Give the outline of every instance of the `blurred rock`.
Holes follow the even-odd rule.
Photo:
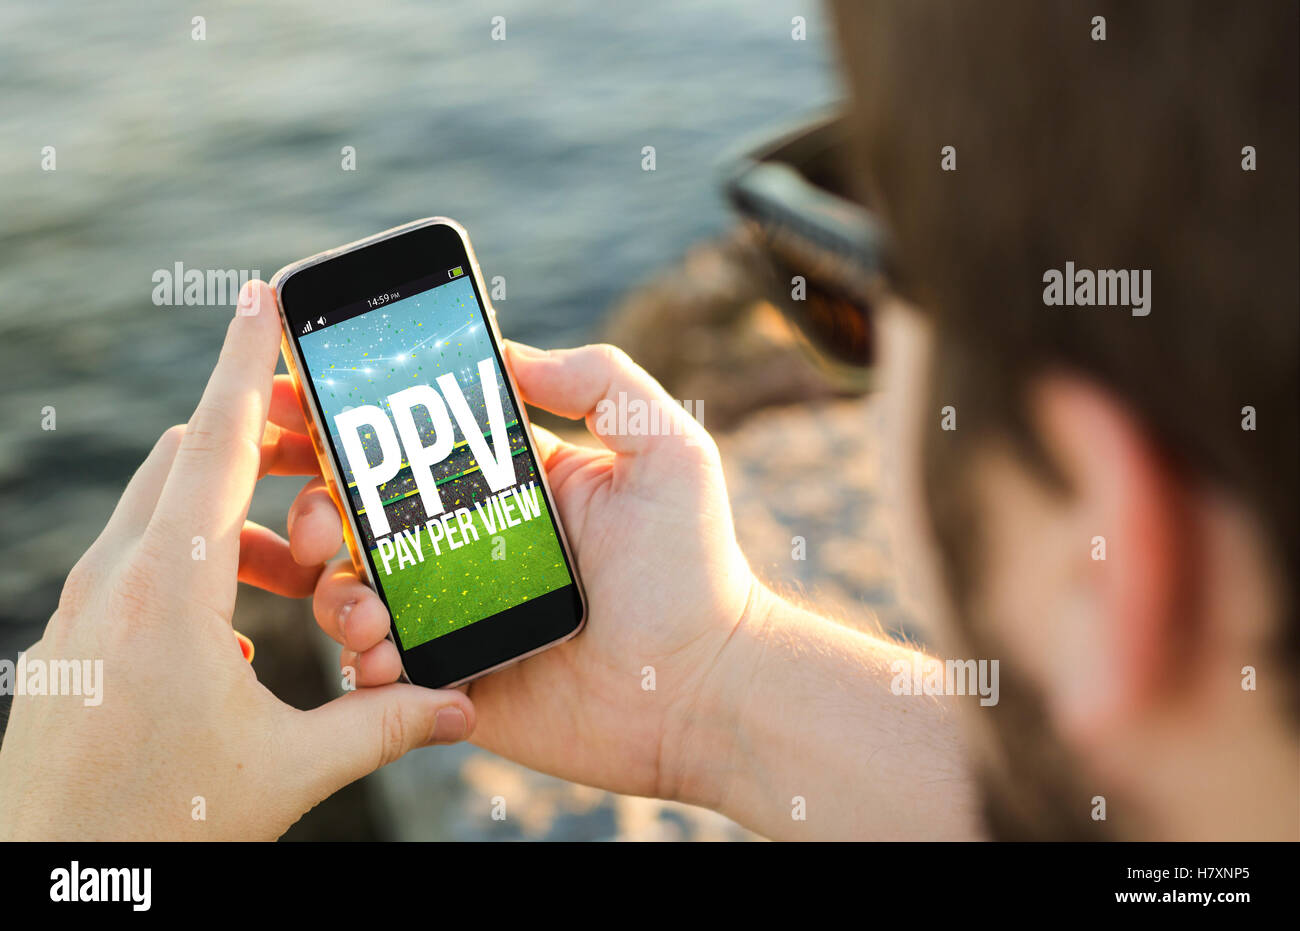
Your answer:
[[[755,267],[761,261],[748,236],[738,230],[729,236],[692,247],[683,261],[629,294],[609,316],[601,338],[626,350],[678,400],[704,400],[704,424],[712,431],[729,431],[749,414],[766,407],[832,397],[839,394],[802,348],[793,331],[754,283],[762,279]]]
[[[674,398],[703,401],[704,424],[719,441],[740,541],[754,568],[770,583],[851,624],[915,637],[920,631],[898,604],[885,522],[886,506],[879,495],[878,410],[872,397],[847,392],[829,379],[779,312],[756,287],[760,257],[747,234],[738,229],[725,237],[693,246],[683,262],[629,295],[611,315],[603,334],[653,374]],[[566,436],[586,443],[585,430],[568,425]],[[795,558],[795,536],[804,540],[804,559]]]

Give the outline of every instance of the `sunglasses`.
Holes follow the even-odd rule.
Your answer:
[[[848,135],[843,115],[837,111],[817,116],[724,160],[723,185],[727,198],[748,229],[761,257],[761,284],[768,301],[781,311],[814,357],[838,381],[867,388],[875,356],[872,306],[883,289],[886,238],[878,218],[848,195]]]

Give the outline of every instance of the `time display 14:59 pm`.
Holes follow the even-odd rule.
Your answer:
[[[398,299],[401,295],[396,292],[379,294],[378,296],[367,299],[366,303],[372,308],[377,307]]]

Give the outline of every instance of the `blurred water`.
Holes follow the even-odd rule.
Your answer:
[[[747,3],[742,0],[663,0],[654,4],[591,2],[346,2],[339,0],[204,3],[201,10],[160,0],[110,6],[85,0],[8,0],[0,9],[0,426],[0,656],[32,641],[55,605],[62,578],[105,520],[126,478],[164,427],[188,417],[218,346],[230,309],[155,307],[152,272],[173,267],[256,269],[266,278],[286,262],[422,215],[449,214],[469,227],[487,276],[505,275],[509,295],[498,306],[505,333],[546,346],[580,341],[620,293],[728,222],[711,174],[716,158],[740,137],[819,105],[835,96],[822,9],[802,2]],[[285,485],[258,508],[280,515],[293,489]],[[808,41],[791,41],[791,16],[808,17]],[[507,40],[490,41],[491,16],[506,17]],[[657,147],[657,171],[640,170],[644,145]],[[206,16],[207,41],[190,38],[195,13]],[[340,170],[343,146],[355,146],[357,171]],[[56,147],[57,171],[40,170],[44,146]],[[42,407],[57,411],[57,431],[41,430]]]

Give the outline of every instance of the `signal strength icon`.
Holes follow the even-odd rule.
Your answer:
[[[301,335],[309,334],[312,330],[312,325],[309,320],[303,327],[301,331]]]

